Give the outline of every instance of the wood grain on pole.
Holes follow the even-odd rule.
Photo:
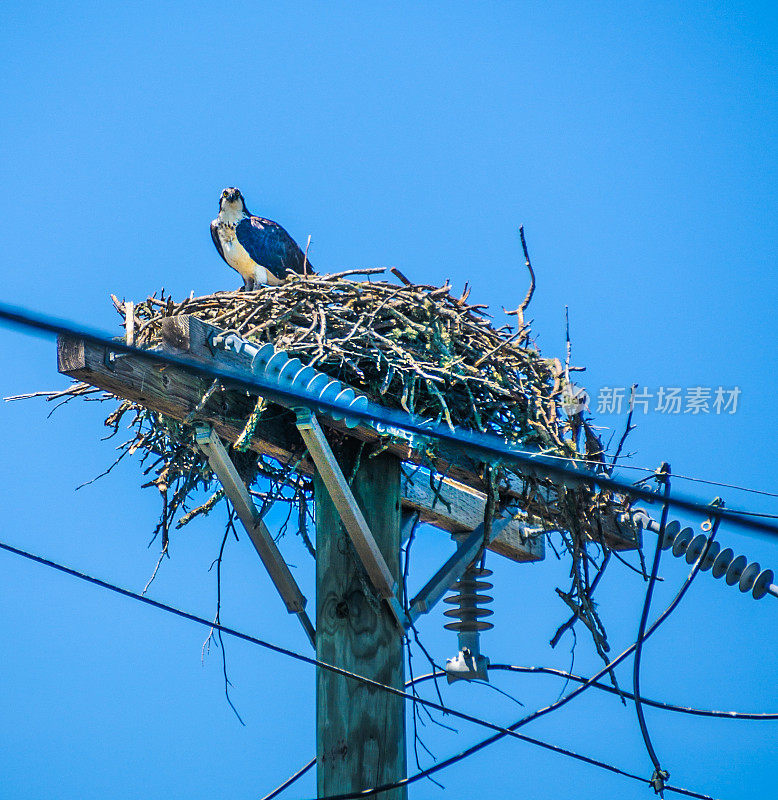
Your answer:
[[[321,478],[315,477],[316,520],[317,658],[400,689],[404,683],[402,634],[385,605],[372,590],[338,512]],[[405,777],[405,711],[402,699],[326,671],[317,670],[317,781],[319,797],[361,790]],[[388,453],[374,458],[362,458],[351,488],[395,581],[399,580],[400,522],[400,461]],[[346,475],[352,471],[358,452],[352,441],[338,451],[338,461]],[[374,795],[377,800],[406,800],[405,787]]]

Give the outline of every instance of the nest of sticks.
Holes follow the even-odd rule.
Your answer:
[[[291,279],[279,287],[264,287],[252,292],[223,292],[201,297],[190,297],[177,304],[170,297],[152,297],[135,306],[139,346],[159,345],[162,318],[187,313],[258,343],[269,343],[361,391],[377,403],[456,427],[492,433],[512,444],[535,445],[552,454],[602,460],[604,448],[584,420],[571,420],[562,408],[567,372],[558,359],[544,359],[531,343],[529,325],[492,327],[485,306],[467,304],[469,288],[459,297],[452,297],[449,284],[439,287],[315,275]],[[576,440],[581,430],[589,431],[580,450]],[[123,303],[116,306],[123,315]]]
[[[496,328],[485,306],[469,302],[469,288],[457,297],[448,283],[440,287],[410,283],[396,270],[400,283],[388,281],[379,268],[326,275],[291,276],[282,286],[189,297],[178,303],[163,292],[134,305],[136,344],[144,348],[160,345],[162,318],[186,313],[258,343],[269,343],[366,394],[373,402],[452,426],[497,435],[505,442],[555,456],[585,460],[590,468],[611,472],[602,442],[582,412],[565,404],[576,394],[569,377],[577,368],[539,353],[523,315],[532,291],[517,310],[505,312],[516,321]],[[208,512],[224,499],[205,458],[195,444],[192,425],[165,417],[138,404],[102,393],[99,399],[119,401],[104,421],[115,436],[126,423],[132,436],[120,444],[118,462],[127,455],[140,454],[147,486],[156,486],[163,496],[163,511],[154,535],[161,533],[163,554],[167,552],[170,530]],[[586,543],[598,540],[602,509],[627,508],[627,500],[584,488],[554,487],[554,501],[543,507],[533,489],[550,481],[539,478],[528,481],[533,498],[529,521],[560,533],[572,558],[570,591],[557,590],[576,616],[586,622],[602,655],[607,649],[604,630],[592,603]],[[230,450],[238,470],[264,510],[277,501],[289,503],[288,523],[292,522],[311,553],[312,481],[289,464],[281,464],[247,449],[259,414],[272,412],[272,407],[244,397],[235,400],[245,415],[246,429]],[[484,466],[484,486],[489,498],[487,514],[502,506],[500,490],[511,465]],[[66,391],[48,396],[66,401],[77,396],[93,397],[100,390],[78,383]],[[118,312],[125,315],[125,305],[113,297]],[[513,512],[528,514],[520,502]]]

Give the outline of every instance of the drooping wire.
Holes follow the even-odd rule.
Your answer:
[[[749,493],[761,495],[774,498],[778,497],[778,493],[775,493],[766,491],[724,482],[720,482],[704,479],[697,477],[681,475],[673,475],[674,479],[678,479],[724,488],[728,488]]]
[[[356,681],[365,685],[406,699],[487,728],[530,741],[528,737],[513,733],[499,725],[433,701],[418,697],[391,686],[270,642],[177,608],[79,571],[59,563],[0,541],[0,549],[48,567],[68,575],[161,610],[280,654]]]
[[[774,498],[778,498],[778,493],[730,483],[715,481],[693,476],[673,474],[674,480],[681,480],[740,491]],[[600,460],[573,456],[562,456],[550,453],[542,453],[545,458],[591,465],[600,466],[604,463]],[[655,473],[655,469],[650,467],[621,463],[615,465],[614,470],[629,470],[647,473],[649,478]]]
[[[410,565],[411,550],[420,520],[419,512],[414,512],[409,520],[410,530],[402,556],[402,602],[406,617],[410,619],[409,599],[407,590]],[[434,761],[434,756],[421,738],[418,731],[418,722],[424,722],[417,706],[414,702],[411,709],[413,728],[413,747],[415,760],[417,768],[421,769],[418,748],[419,743],[427,753]],[[405,687],[411,687],[411,694],[417,695],[413,670],[413,650],[409,632],[405,631],[405,648],[410,679],[405,683]],[[416,627],[412,626],[417,642],[433,668],[433,677],[440,672],[426,649],[421,644]],[[439,700],[442,705],[443,700],[437,680],[435,677],[435,688]],[[440,788],[445,788],[431,776],[429,780]],[[427,708],[423,707],[432,722],[436,722]]]
[[[478,744],[425,770],[403,779],[364,790],[325,796],[315,800],[357,800],[409,785],[442,769],[452,765],[477,752],[481,749]],[[548,745],[548,749],[598,767],[627,778],[634,780],[643,784],[648,783],[642,777],[602,761],[578,754],[564,748]],[[700,800],[716,800],[712,796],[679,787],[666,785],[664,790]]]
[[[768,519],[778,519],[778,514],[774,514],[755,512],[744,510],[730,509],[731,513],[738,514],[746,516],[757,517]]]
[[[129,598],[208,627],[297,660],[357,681],[366,685],[404,698],[467,721],[540,746],[554,750],[554,746],[533,738],[522,735],[486,720],[406,692],[317,659],[288,649],[215,622],[203,618],[124,588],[120,587],[40,556],[25,551],[0,541],[0,549],[25,558]]]
[[[530,722],[559,708],[595,684],[599,679],[626,659],[636,649],[633,643],[618,656],[591,677],[584,680],[579,687],[553,703],[522,718],[507,728],[514,731]],[[496,733],[445,761],[440,762],[409,778],[408,783],[430,775],[477,752],[504,738],[505,734]],[[647,640],[673,612],[682,600],[699,571],[702,559],[698,558],[683,584],[672,601],[647,630],[643,638]],[[694,797],[706,797],[666,784],[664,790]]]
[[[778,712],[746,712],[711,710],[677,705],[651,699],[641,696],[642,705],[648,705],[662,710],[696,716],[715,718],[756,721],[778,721]],[[527,667],[498,664],[490,664],[489,670],[507,671],[530,674],[545,674],[561,678],[578,683],[586,683],[590,679],[566,671],[548,667]],[[632,699],[633,695],[625,689],[620,690],[606,683],[595,681],[590,685],[594,688],[616,695]],[[417,681],[421,680],[427,676],[418,676]]]
[[[654,588],[657,579],[665,532],[669,510],[669,506],[665,503],[662,510],[659,529],[652,566],[645,597],[635,644],[635,654],[633,664],[633,697],[640,730],[649,756],[654,766],[654,774],[651,782],[656,793],[664,797],[663,791],[666,781],[669,777],[669,772],[662,769],[651,740],[647,727],[641,703],[640,686],[640,665],[646,626]],[[657,480],[663,484],[665,498],[669,495],[670,487],[670,466],[664,462],[657,474]]]
[[[710,508],[697,501],[675,496],[663,498],[661,494],[610,477],[602,473],[576,469],[539,453],[516,449],[497,436],[467,429],[450,430],[447,426],[429,420],[417,419],[406,413],[372,404],[364,408],[344,405],[296,388],[292,388],[242,370],[209,366],[181,356],[159,350],[144,350],[124,343],[105,334],[65,321],[30,313],[26,310],[0,304],[0,320],[16,326],[49,334],[63,334],[77,337],[117,353],[128,353],[159,363],[182,368],[205,377],[215,378],[239,388],[264,394],[270,399],[309,407],[327,413],[334,412],[361,420],[398,428],[416,435],[446,442],[479,459],[504,459],[522,467],[526,472],[578,483],[597,489],[618,492],[649,503],[665,502],[679,509],[706,516],[711,513]],[[778,538],[778,525],[732,513],[726,507],[715,510],[715,516],[745,530],[760,531]]]
[[[271,800],[277,796],[303,776],[316,764],[317,758],[315,757],[307,763],[275,789],[263,797],[262,800]]]
[[[465,752],[433,766],[399,782],[361,792],[337,796],[337,800],[367,796],[416,781],[478,751],[492,741],[508,736],[607,770],[644,783],[643,778],[601,761],[517,732],[514,728],[505,728],[480,718],[411,694],[327,663],[206,619],[78,571],[74,569],[0,541],[0,549],[121,595],[202,625],[281,654],[335,673],[372,687],[404,698],[476,724],[497,731],[496,735],[470,748]],[[674,787],[666,786],[666,791],[673,791],[702,800],[714,800],[709,796]]]
[[[676,705],[647,698],[642,696],[641,703],[663,710],[696,716],[755,721],[778,721],[778,713],[765,712],[761,713],[710,710]],[[587,682],[587,678],[562,670],[546,667],[527,667],[503,664],[489,664],[489,671],[502,671],[536,675],[543,674],[561,678],[579,683]],[[305,765],[279,787],[263,797],[262,800],[271,800],[308,771],[317,762],[315,757]],[[619,690],[608,684],[594,681],[591,687],[619,696],[623,696],[631,699],[635,696],[625,690]],[[406,682],[406,686],[414,685],[441,677],[445,677],[445,671],[434,671],[436,672],[417,676]]]

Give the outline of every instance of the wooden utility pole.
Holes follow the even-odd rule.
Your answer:
[[[557,486],[534,486],[532,477],[511,474],[501,493],[523,510],[519,515],[506,508],[486,532],[484,515],[487,504],[480,462],[462,449],[440,445],[431,453],[424,440],[381,425],[322,414],[323,427],[315,411],[275,399],[291,413],[266,415],[253,425],[250,448],[314,478],[316,513],[316,631],[305,612],[305,600],[232,462],[228,446],[242,436],[257,399],[241,390],[212,395],[209,387],[217,385],[181,365],[160,365],[141,353],[115,352],[110,344],[62,336],[57,349],[60,372],[196,428],[196,440],[236,509],[288,612],[297,615],[320,660],[398,689],[404,689],[403,628],[438,603],[484,546],[518,563],[544,558],[543,529],[556,527],[562,499]],[[407,775],[404,699],[319,668],[317,672],[317,760],[319,797],[355,792],[398,781]],[[160,345],[164,351],[194,362],[251,377],[261,348],[187,314],[162,319]],[[400,509],[458,537],[457,547],[408,605],[408,615],[400,605]],[[614,549],[632,549],[639,543],[639,530],[616,504],[600,510],[598,538]],[[399,787],[373,796],[380,800],[407,800],[407,788]],[[276,352],[267,363],[295,364],[288,354]],[[127,321],[127,343],[136,335],[131,309]],[[374,444],[387,449],[371,459]],[[529,525],[542,519],[543,528]]]
[[[316,658],[402,690],[404,685],[403,633],[389,610],[374,591],[321,477],[317,473],[314,486],[316,507]],[[321,669],[317,673],[317,784],[319,797],[361,790],[399,780],[406,775],[404,699]],[[395,581],[399,582],[400,543],[400,459],[385,453],[374,458],[362,457],[350,487]],[[352,440],[338,451],[338,461],[345,476],[350,476],[359,457],[359,444]],[[405,800],[408,795],[405,786],[375,795],[378,800]]]

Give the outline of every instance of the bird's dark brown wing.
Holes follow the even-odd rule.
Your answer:
[[[220,239],[219,239],[216,221],[212,221],[210,226],[211,236],[215,246],[220,255],[225,262],[229,264],[224,254]]]
[[[272,220],[253,216],[242,220],[236,228],[237,239],[256,263],[261,265],[281,280],[285,279],[287,269],[302,274],[305,261],[304,254],[297,244],[283,227]],[[306,269],[311,275],[314,271],[310,263],[306,263]]]

